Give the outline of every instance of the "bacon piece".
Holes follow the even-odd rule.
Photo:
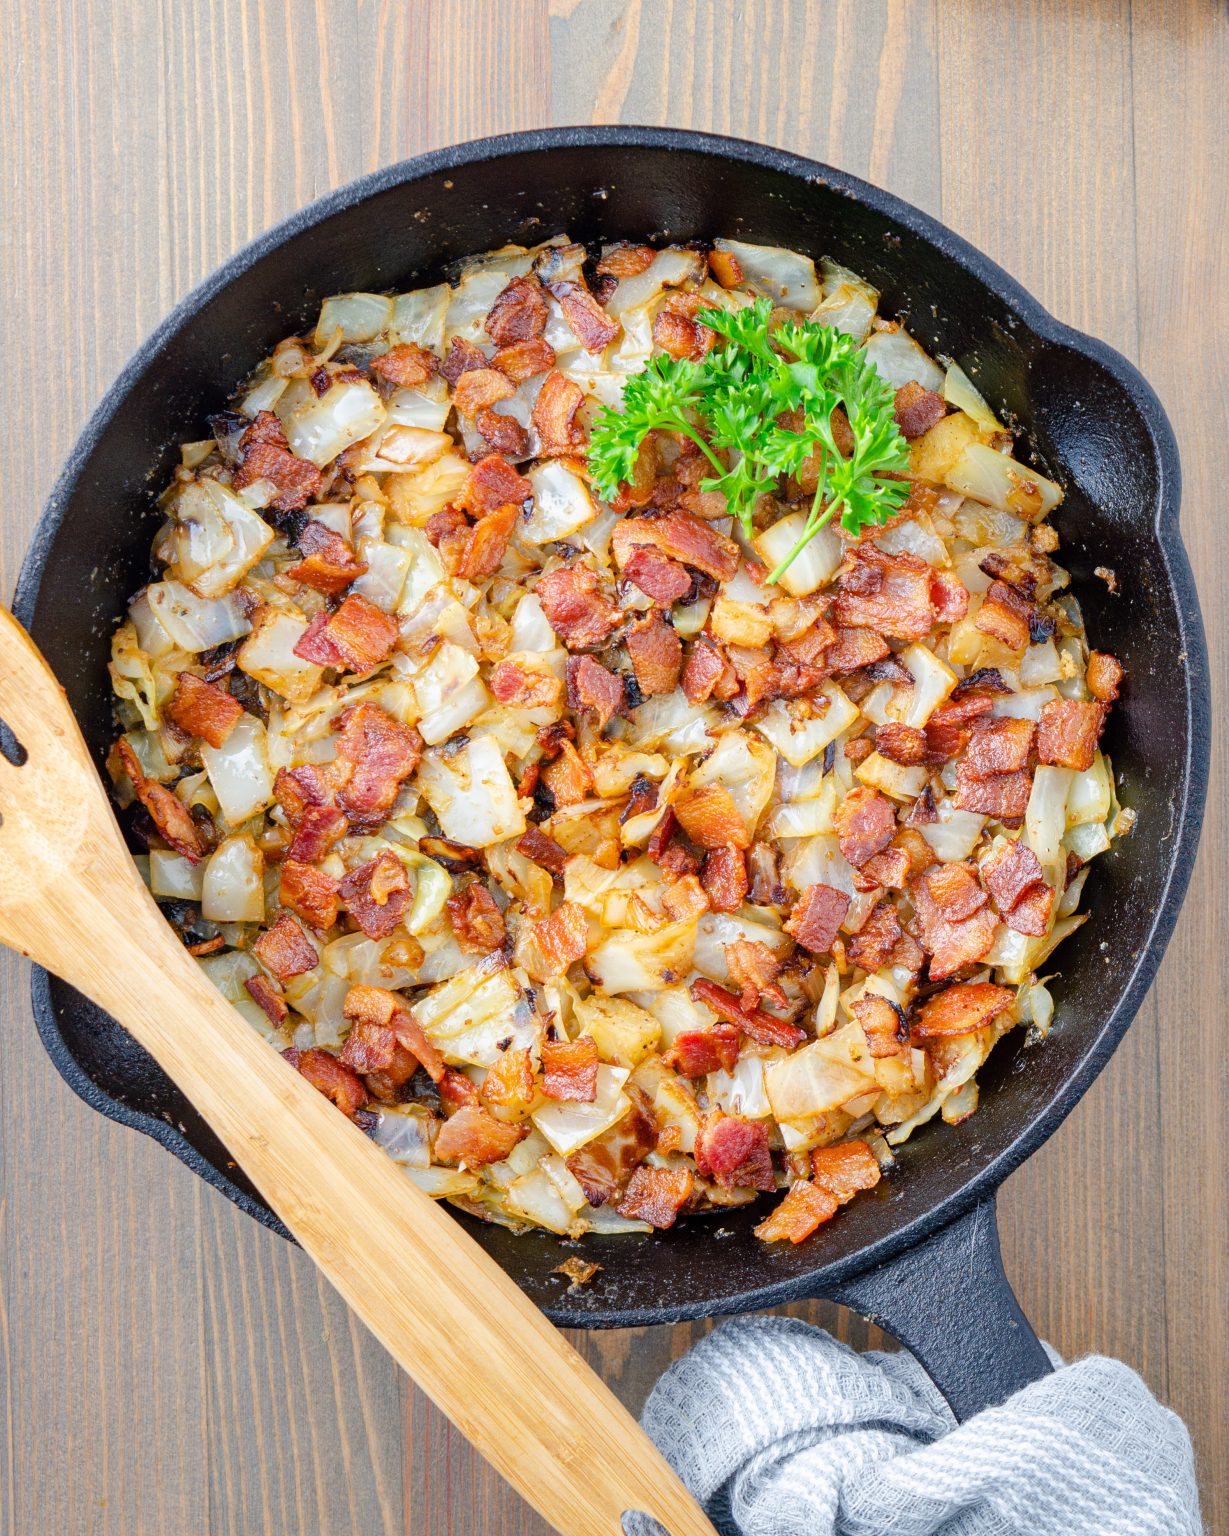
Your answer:
[[[588,798],[593,788],[593,780],[591,772],[570,742],[564,741],[557,757],[541,770],[541,781],[550,792],[556,809],[578,804]]]
[[[625,641],[640,693],[646,697],[671,693],[678,684],[682,668],[682,644],[672,625],[656,610],[632,624]]]
[[[859,785],[847,794],[834,815],[834,824],[841,853],[857,869],[888,845],[897,831],[896,812],[891,802],[875,789]]]
[[[729,848],[746,850],[751,841],[744,822],[730,793],[721,783],[688,788],[673,802],[674,813],[687,835],[700,847],[711,850]]]
[[[477,1085],[464,1073],[451,1068],[445,1068],[438,1085],[441,1101],[447,1113],[466,1107],[478,1106],[480,1102],[480,1094]]]
[[[635,245],[628,242],[620,242],[604,253],[596,265],[596,270],[599,274],[613,276],[618,279],[637,275],[651,265],[657,254],[651,246]]]
[[[387,352],[373,360],[371,368],[379,377],[398,387],[418,387],[427,383],[439,368],[439,361],[432,352],[414,343],[400,343],[390,348]]]
[[[980,722],[974,729],[963,763],[971,777],[984,777],[994,774],[1013,772],[1025,768],[1034,748],[1037,729],[1033,721],[1009,717]]]
[[[912,871],[911,857],[904,847],[889,845],[854,872],[853,882],[856,890],[868,892],[880,887],[903,890]]]
[[[993,581],[974,620],[974,627],[998,640],[1012,651],[1021,651],[1030,643],[1030,619],[1035,611],[1033,603],[1015,588],[1001,581]]]
[[[1092,766],[1108,709],[1105,703],[1062,699],[1043,704],[1037,744],[1038,757],[1042,763],[1055,764],[1082,772]]]
[[[492,953],[504,945],[506,934],[504,917],[489,890],[481,881],[476,881],[448,896],[445,904],[450,924],[460,947],[465,953],[482,954]]]
[[[767,1191],[776,1187],[766,1126],[761,1121],[752,1121],[740,1116],[725,1116],[718,1112],[707,1117],[696,1137],[696,1166],[703,1177],[710,1178],[725,1189],[747,1187]]]
[[[509,1048],[504,1051],[487,1071],[478,1096],[487,1109],[522,1109],[534,1100],[535,1088],[531,1056],[528,1049]]]
[[[784,927],[800,946],[814,954],[830,953],[840,927],[847,913],[850,899],[846,893],[824,883],[815,883],[806,888],[795,905]]]
[[[309,925],[320,930],[328,929],[337,921],[340,905],[337,881],[320,870],[288,857],[280,866],[279,903],[304,919]]]
[[[542,1070],[542,1091],[548,1097],[556,1100],[592,1103],[595,1099],[598,1062],[597,1042],[592,1037],[583,1036],[573,1041],[544,1041],[541,1048]]]
[[[652,330],[652,343],[676,359],[701,360],[716,344],[716,333],[695,319],[699,310],[705,306],[705,300],[695,293],[673,293],[668,296],[659,307],[653,319]]]
[[[1045,883],[1043,868],[1034,851],[1021,841],[1009,841],[989,855],[982,864],[980,871],[982,881],[999,911],[1006,914],[1036,886]]]
[[[622,621],[622,612],[603,592],[594,569],[585,564],[578,563],[548,572],[539,579],[536,592],[548,622],[569,649],[590,649],[603,645]]]
[[[963,618],[968,610],[970,593],[958,577],[947,571],[935,570],[931,579],[930,594],[935,613],[935,623],[943,625],[951,625]]]
[[[530,825],[518,841],[516,847],[524,856],[554,875],[562,873],[568,858],[567,852],[556,842],[535,825]]]
[[[729,913],[738,911],[746,895],[749,885],[744,853],[734,846],[721,846],[709,850],[704,857],[700,882],[714,911]]]
[[[380,1073],[385,1081],[380,1085],[395,1089],[408,1080],[420,1063],[436,1083],[442,1082],[446,1069],[442,1058],[398,993],[360,983],[348,989],[342,1010],[354,1025],[343,1050],[342,1059],[362,1073]]]
[[[274,795],[292,827],[298,825],[309,807],[323,807],[332,800],[333,786],[329,768],[307,763],[293,770],[279,769],[274,782]]]
[[[696,1001],[705,1005],[721,1019],[733,1025],[759,1043],[770,1046],[779,1045],[791,1049],[805,1038],[804,1031],[757,1008],[745,1008],[739,998],[710,980],[701,978],[691,984],[691,995]]]
[[[520,507],[532,496],[532,486],[500,453],[491,453],[472,465],[456,504],[474,517],[480,519],[509,505]]]
[[[691,577],[685,567],[646,545],[634,549],[623,568],[622,575],[660,607],[668,608],[688,593],[691,587]]]
[[[566,281],[549,284],[550,291],[560,304],[567,322],[587,352],[594,353],[602,351],[619,333],[619,324],[606,314],[588,289],[581,283]]]
[[[298,511],[321,489],[322,477],[317,465],[293,455],[280,420],[272,411],[262,409],[238,441],[239,462],[232,479],[235,489],[241,489],[263,478],[277,486],[278,493],[271,504],[276,510],[284,512]]]
[[[708,895],[695,875],[685,874],[677,878],[668,879],[663,882],[662,895],[662,907],[673,923],[697,919],[713,906]]]
[[[457,381],[453,396],[453,403],[458,415],[467,420],[473,420],[479,412],[489,410],[494,404],[515,394],[515,387],[510,379],[501,371],[491,367],[467,370]]]
[[[342,658],[325,633],[330,615],[325,611],[321,611],[314,616],[303,634],[293,648],[293,655],[323,667],[340,668],[343,664]]]
[[[500,348],[491,360],[492,365],[498,368],[516,383],[521,383],[553,367],[556,361],[556,354],[552,346],[541,337]]]
[[[564,689],[563,682],[550,671],[532,669],[511,658],[505,658],[492,669],[489,682],[492,693],[498,702],[518,708],[530,708],[553,707],[561,701]]]
[[[582,655],[568,657],[566,669],[568,706],[577,712],[590,711],[595,715],[598,732],[602,731],[623,705],[624,695],[622,679],[590,656]]]
[[[940,395],[911,380],[897,389],[894,402],[894,411],[897,423],[903,436],[910,440],[920,437],[946,415],[946,404]]]
[[[288,577],[327,595],[338,595],[369,568],[365,562],[358,558],[349,542],[319,521],[313,519],[308,521],[298,538],[298,548],[302,559],[285,572]]]
[[[912,1027],[913,1034],[924,1039],[974,1033],[1012,1006],[1014,995],[1009,989],[986,982],[956,984],[935,995],[920,1007]]]
[[[709,524],[686,511],[673,511],[657,517],[626,518],[615,526],[611,545],[615,560],[622,571],[636,548],[652,547],[669,558],[698,570],[718,581],[729,581],[737,570],[741,554],[736,543],[718,532]]]
[[[486,408],[478,410],[475,420],[475,428],[490,448],[501,454],[519,458],[527,456],[529,448],[529,437],[524,427],[512,416]]]
[[[1120,662],[1111,654],[1092,650],[1089,656],[1086,673],[1086,683],[1094,698],[1103,703],[1111,703],[1119,697],[1121,683],[1124,676],[1124,670]]]
[[[376,705],[364,701],[346,713],[337,743],[335,766],[339,778],[338,801],[355,831],[371,831],[384,821],[391,810],[403,781],[415,770],[422,755],[422,741],[416,730],[401,723]]]
[[[465,372],[488,367],[488,359],[478,346],[458,336],[454,336],[451,340],[449,349],[439,370],[446,380],[450,387],[454,388],[460,378]]]
[[[253,944],[253,951],[262,965],[283,983],[316,967],[319,958],[316,949],[297,922],[288,913],[282,912],[272,927],[262,932]]]
[[[825,671],[832,674],[845,674],[873,664],[887,658],[891,653],[889,644],[882,636],[870,629],[842,628],[836,630],[836,638],[828,649],[823,661]]]
[[[321,1047],[302,1050],[293,1049],[282,1053],[286,1058],[312,1086],[333,1102],[340,1111],[351,1119],[367,1101],[367,1092],[360,1078],[333,1054]]]
[[[970,866],[963,863],[947,863],[930,867],[925,876],[926,890],[946,918],[956,921],[963,920],[985,906],[988,898],[979,885]]]
[[[807,1180],[796,1180],[773,1212],[753,1229],[760,1241],[769,1242],[787,1240],[794,1244],[801,1243],[837,1212],[838,1202],[825,1190]]]
[[[920,941],[930,957],[929,973],[931,980],[943,980],[965,966],[982,959],[992,945],[999,920],[986,904],[961,920],[951,917],[931,892],[929,884],[939,871],[954,867],[938,865],[926,872],[912,889]]]
[[[476,583],[493,574],[501,565],[517,520],[518,510],[515,505],[508,505],[483,516],[469,532],[457,566],[457,574],[466,580]]]
[[[1009,928],[1029,936],[1039,937],[1047,934],[1055,892],[1048,886],[1037,886],[1025,895],[1003,919]]]
[[[205,740],[211,747],[221,748],[244,713],[242,705],[229,692],[188,672],[179,672],[177,676],[175,691],[165,707],[170,720],[187,734]]]
[[[399,635],[396,621],[360,594],[351,592],[319,629],[314,629],[322,615],[318,615],[293,649],[295,655],[321,665],[342,667],[359,674],[371,671],[391,654]],[[315,640],[323,641],[323,647],[313,644]]]
[[[753,940],[738,939],[724,945],[724,951],[727,967],[732,982],[740,989],[742,1006],[746,1009],[753,1008],[762,997],[780,1007],[788,1006],[786,995],[776,981],[781,969],[781,961],[764,942]]]
[[[875,1187],[880,1181],[881,1171],[872,1151],[864,1140],[855,1140],[816,1149],[811,1153],[812,1172],[816,1184],[843,1204],[860,1191]]]
[[[588,944],[588,922],[584,909],[574,902],[564,901],[550,916],[533,923],[531,927],[532,938],[543,961],[547,976],[563,975],[571,964],[583,958]]]
[[[512,279],[497,297],[485,320],[485,329],[498,348],[542,337],[549,317],[549,307],[540,282],[534,275],[523,275]]]
[[[288,1016],[289,1010],[280,989],[266,977],[262,975],[255,975],[245,980],[245,988],[275,1028],[280,1028]]]
[[[460,1164],[471,1170],[505,1159],[513,1149],[528,1133],[528,1127],[502,1123],[478,1105],[468,1105],[457,1110],[442,1126],[436,1138],[433,1154],[437,1161],[448,1164]]]
[[[684,1031],[679,1033],[664,1058],[664,1062],[688,1078],[697,1078],[719,1070],[732,1072],[737,1062],[740,1044],[738,1027],[722,1022],[707,1030]]]
[[[288,851],[289,857],[306,864],[317,864],[348,831],[348,821],[344,814],[334,807],[324,806],[309,806],[304,809]]]
[[[201,833],[186,806],[172,791],[145,775],[130,744],[122,737],[117,744],[117,751],[139,800],[152,819],[159,833],[171,848],[193,863],[198,863],[206,851]]]
[[[898,722],[890,721],[876,727],[874,738],[875,749],[883,756],[902,765],[911,766],[922,763],[925,759],[927,749],[925,733],[919,729]]]
[[[868,972],[875,972],[885,965],[902,933],[896,906],[890,899],[882,899],[873,908],[866,922],[858,932],[845,940],[846,953],[850,961]]]
[[[586,439],[585,433],[574,418],[585,398],[579,385],[559,372],[551,371],[543,382],[532,412],[532,420],[539,433],[541,455],[564,457],[583,449]]]
[[[909,1033],[903,1010],[888,998],[878,994],[866,992],[851,1003],[849,1008],[861,1026],[872,1058],[881,1059],[898,1055],[908,1043]]]
[[[871,629],[886,637],[912,641],[924,639],[934,625],[934,607],[931,597],[932,566],[907,551],[889,555],[868,543],[856,545],[850,554],[853,565],[838,578],[832,618],[839,627]]]
[[[1032,774],[1025,770],[978,777],[970,773],[966,763],[962,761],[958,767],[955,803],[961,809],[988,816],[1004,822],[1019,822],[1025,815],[1032,788]]]
[[[730,669],[728,661],[713,643],[702,637],[696,639],[689,648],[686,663],[682,673],[682,684],[685,695],[690,703],[697,705],[706,701],[725,672]]]
[[[669,1168],[639,1166],[632,1174],[626,1191],[616,1206],[618,1213],[628,1219],[645,1221],[657,1229],[668,1229],[673,1225],[680,1211],[692,1197],[695,1181],[691,1170],[685,1166]]]
[[[345,907],[369,939],[378,940],[388,937],[400,922],[412,899],[412,892],[405,865],[391,850],[385,849],[376,857],[350,873],[339,884],[338,893]]]
[[[470,524],[464,513],[452,506],[448,506],[431,515],[424,526],[424,531],[430,543],[441,552],[445,565],[450,572],[454,570],[462,557],[467,543]]]

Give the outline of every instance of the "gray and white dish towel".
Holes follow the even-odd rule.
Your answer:
[[[1136,1373],[1120,1362],[1095,1356],[1062,1366],[1002,1404],[959,1425],[916,1361],[906,1352],[856,1354],[821,1330],[790,1318],[756,1317],[725,1323],[670,1368],[653,1389],[643,1413],[644,1426],[717,1525],[727,1536],[1203,1536],[1190,1440],[1182,1420],[1158,1403]]]

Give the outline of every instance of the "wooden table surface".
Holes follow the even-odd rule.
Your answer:
[[[0,147],[5,193],[0,251],[0,346],[15,374],[0,421],[0,588],[10,593],[35,517],[78,430],[134,345],[188,288],[256,232],[339,183],[418,151],[501,130],[586,121],[660,123],[716,130],[781,145],[863,175],[933,212],[1012,271],[1058,316],[1107,340],[1141,365],[1168,407],[1182,447],[1186,492],[1183,517],[1215,658],[1225,654],[1224,468],[1229,210],[1229,21],[1215,0],[757,0],[232,0],[3,0]],[[132,1536],[508,1535],[542,1529],[357,1326],[300,1254],[244,1217],[150,1141],[88,1112],[45,1058],[31,1022],[26,966],[0,959],[0,1531]],[[1109,1068],[1060,1132],[1004,1188],[1000,1211],[1008,1268],[1035,1327],[1067,1356],[1100,1350],[1125,1358],[1193,1428],[1209,1530],[1229,1533],[1229,1318],[1226,999],[1229,985],[1224,779],[1216,776],[1191,895],[1157,983]],[[577,1339],[620,1394],[637,1408],[657,1374],[696,1334],[680,1327]],[[863,1344],[866,1327],[820,1305],[807,1312]],[[1217,769],[1224,766],[1226,694],[1218,676]]]

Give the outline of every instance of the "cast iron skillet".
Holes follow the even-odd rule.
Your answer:
[[[826,1295],[857,1306],[915,1349],[961,1416],[1002,1398],[1049,1367],[1002,1274],[993,1206],[995,1189],[1059,1125],[1104,1065],[1142,1000],[1173,928],[1194,856],[1206,786],[1209,732],[1207,659],[1197,599],[1178,529],[1179,469],[1175,443],[1159,401],[1136,371],[1111,349],[1056,322],[1004,272],[930,217],[852,177],[781,151],[701,134],[637,128],[581,128],[494,138],[422,156],[341,189],[259,238],[188,296],[135,355],[88,424],[50,498],[20,577],[15,609],[59,675],[100,764],[111,738],[108,640],[129,595],[147,577],[156,490],[166,481],[180,439],[206,435],[205,421],[252,366],[335,291],[397,289],[433,280],[442,263],[510,241],[532,243],[564,229],[577,239],[701,240],[722,234],[829,255],[867,277],[931,352],[957,359],[1067,494],[1056,523],[1092,637],[1125,661],[1129,683],[1107,734],[1124,801],[1138,811],[1141,829],[1096,863],[1086,891],[1090,920],[1058,953],[1057,1021],[1045,1047],[1025,1050],[1019,1031],[998,1047],[983,1073],[981,1109],[959,1128],[933,1124],[913,1136],[893,1177],[800,1247],[764,1246],[750,1235],[759,1210],[694,1220],[663,1236],[587,1240],[583,1251],[603,1267],[583,1290],[553,1272],[570,1246],[547,1233],[519,1236],[471,1222],[474,1234],[558,1324],[607,1327],[676,1321]],[[259,1221],[282,1230],[181,1094],[113,1022],[59,981],[36,971],[32,988],[40,1036],[65,1079],[95,1109],[152,1135]],[[1093,572],[1106,564],[1119,574],[1116,595]]]

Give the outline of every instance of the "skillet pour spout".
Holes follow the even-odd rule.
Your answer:
[[[127,595],[140,584],[157,515],[149,491],[171,471],[176,443],[224,405],[237,380],[331,292],[392,289],[433,280],[449,261],[511,241],[531,243],[565,229],[577,240],[710,240],[719,235],[826,255],[864,275],[931,354],[957,360],[1066,497],[1055,520],[1090,637],[1123,660],[1129,683],[1106,732],[1122,803],[1136,810],[1140,830],[1094,864],[1087,888],[1088,923],[1065,942],[1054,1026],[1045,1045],[1028,1049],[1018,1031],[999,1046],[981,1075],[981,1108],[961,1126],[922,1127],[902,1150],[894,1175],[797,1248],[759,1243],[751,1233],[760,1211],[744,1207],[645,1238],[587,1237],[584,1255],[603,1266],[587,1287],[569,1289],[555,1269],[568,1252],[561,1239],[469,1223],[483,1245],[557,1324],[606,1327],[669,1322],[829,1296],[865,1310],[918,1352],[960,1415],[1001,1398],[1048,1367],[1003,1278],[992,1211],[996,1187],[1058,1127],[1105,1064],[1144,997],[1174,926],[1194,858],[1207,782],[1210,708],[1206,650],[1195,591],[1178,528],[1180,477],[1174,437],[1156,396],[1132,366],[1110,348],[1055,321],[1002,270],[929,216],[847,174],[778,150],[715,136],[647,128],[571,128],[492,138],[418,157],[338,190],[257,239],[187,297],[137,352],[85,430],[53,492],[22,571],[14,609],[59,675],[99,766],[110,742],[109,640]],[[62,982],[34,974],[35,1015],[46,1048],[72,1087],[101,1112],[152,1135],[261,1222],[279,1225],[183,1096],[118,1026]],[[1097,575],[1098,566],[1117,571],[1116,592]]]

